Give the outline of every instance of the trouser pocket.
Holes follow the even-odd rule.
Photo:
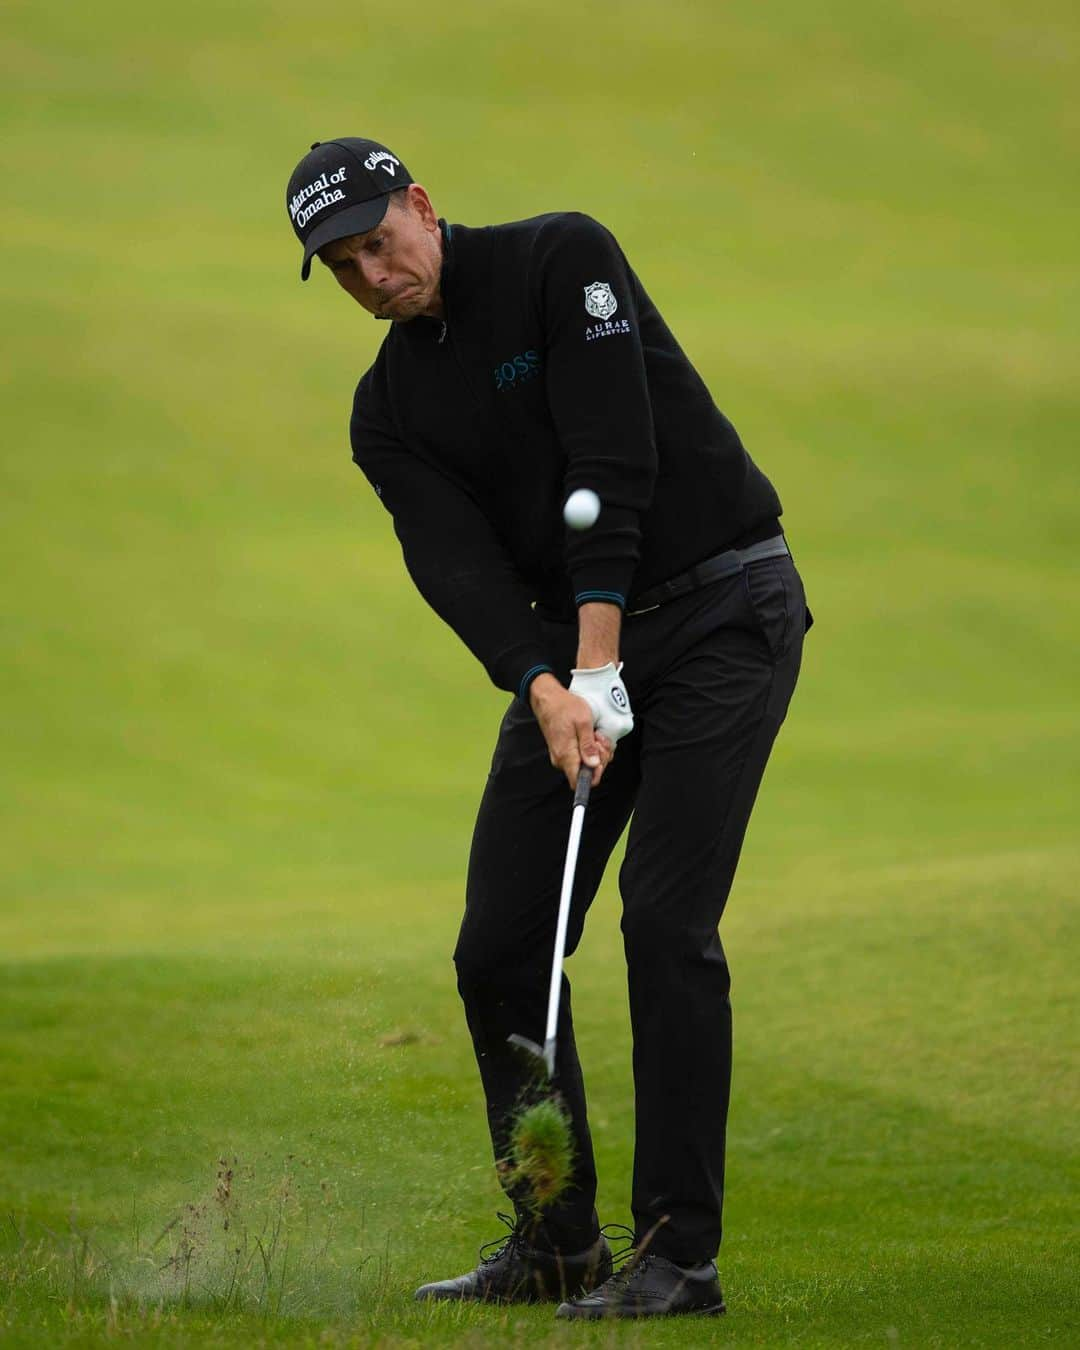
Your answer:
[[[805,632],[807,612],[804,593],[799,575],[789,558],[764,560],[746,565],[742,575],[744,591],[753,620],[765,643],[773,660],[777,661],[784,655],[793,639]]]

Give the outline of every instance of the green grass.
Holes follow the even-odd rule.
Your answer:
[[[3,385],[4,885],[0,908],[0,1341],[24,1346],[553,1344],[1064,1345],[1080,1340],[1077,1242],[1078,642],[1075,560],[1080,284],[1075,100],[1080,30],[1071,4],[727,4],[374,7],[196,3],[154,12],[123,2],[62,10],[17,1],[6,8],[4,42]],[[723,931],[734,974],[736,1057],[722,1274],[731,1312],[716,1326],[553,1328],[549,1310],[419,1308],[414,1285],[468,1268],[501,1203],[451,962],[469,831],[503,699],[410,589],[381,508],[348,461],[346,422],[352,387],[382,334],[318,276],[304,288],[281,201],[288,171],[313,139],[353,132],[386,138],[450,218],[476,224],[572,206],[608,222],[751,450],[777,482],[816,618],[801,684],[758,806]],[[571,971],[606,1222],[627,1220],[633,1105],[617,893],[608,878]]]
[[[514,1119],[511,1133],[509,1156],[506,1161],[505,1181],[514,1187],[520,1182],[525,1188],[525,1197],[531,1210],[541,1213],[563,1194],[570,1181],[574,1158],[574,1148],[569,1115],[556,1097],[546,1097],[520,1108]]]

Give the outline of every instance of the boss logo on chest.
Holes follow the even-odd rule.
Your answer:
[[[497,391],[506,392],[517,388],[535,378],[540,372],[541,362],[538,352],[534,349],[529,349],[498,364],[494,369],[494,378]]]

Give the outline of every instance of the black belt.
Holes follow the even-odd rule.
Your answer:
[[[699,563],[687,571],[632,598],[633,609],[626,610],[627,618],[653,609],[666,602],[701,588],[723,578],[737,574],[748,564],[765,559],[789,555],[789,549],[783,534],[759,542],[743,549],[731,549]]]

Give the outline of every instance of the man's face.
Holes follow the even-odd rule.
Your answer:
[[[392,200],[381,223],[370,231],[333,241],[318,250],[319,259],[332,271],[339,285],[376,318],[404,321],[422,314],[442,317],[442,303],[439,288],[442,259],[442,242],[437,217],[425,190],[418,185],[413,185]]]

